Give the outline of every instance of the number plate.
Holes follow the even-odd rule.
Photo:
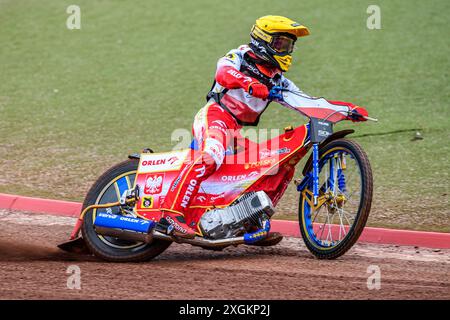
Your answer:
[[[316,118],[310,118],[310,138],[312,143],[319,143],[325,139],[333,133],[333,123],[328,121]]]

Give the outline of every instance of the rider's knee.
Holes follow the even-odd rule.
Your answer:
[[[212,165],[210,166],[215,165],[217,171],[222,164],[224,160],[225,154],[225,149],[223,145],[220,141],[213,138],[207,138],[205,141],[203,152],[204,156],[204,160],[205,164]]]

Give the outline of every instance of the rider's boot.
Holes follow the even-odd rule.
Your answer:
[[[162,216],[161,220],[165,220],[171,227],[170,234],[176,237],[190,239],[194,238],[197,232],[187,225],[182,213],[173,212],[162,210]]]

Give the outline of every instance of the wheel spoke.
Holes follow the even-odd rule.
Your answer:
[[[312,219],[313,224],[316,220],[316,219],[318,216],[323,206],[321,206],[317,211],[316,209],[316,213],[313,220]]]
[[[344,237],[344,239],[347,234],[344,227],[342,216],[344,216],[349,224],[350,226],[350,224],[343,211],[343,210],[338,209],[340,222],[339,237],[339,241],[341,241],[342,240],[341,235],[341,230],[343,233]]]

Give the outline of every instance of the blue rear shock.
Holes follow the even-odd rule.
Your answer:
[[[342,169],[338,169],[337,173],[338,177],[338,186],[341,192],[346,192],[346,183],[345,176]]]

